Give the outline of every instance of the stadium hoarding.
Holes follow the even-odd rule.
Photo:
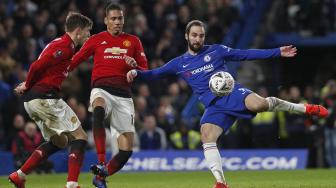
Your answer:
[[[220,151],[222,158],[222,162],[224,170],[286,170],[303,169],[306,167],[308,151],[304,149],[280,150],[270,149],[272,150],[226,150]],[[167,150],[165,151],[146,151],[134,152],[131,158],[121,171],[125,172],[168,171],[199,171],[208,170],[203,154],[202,150],[194,151],[185,151]],[[67,164],[68,152],[65,150],[53,154],[50,159],[54,164],[54,168],[55,172],[67,172]],[[1,159],[0,164],[0,174],[4,175],[8,174],[14,170],[14,164],[12,155],[8,152],[0,152]],[[82,171],[88,172],[91,164],[95,164],[97,161],[96,153],[92,151],[87,151],[85,155]],[[107,159],[111,158],[111,153],[108,153]]]
[[[303,150],[231,150],[221,151],[223,168],[226,170],[279,170],[302,169],[306,168],[307,156],[307,150],[301,149]],[[143,151],[141,152],[135,152],[131,159],[127,163],[122,170],[125,171],[189,171],[208,170],[202,151],[160,151],[162,152],[154,151]]]

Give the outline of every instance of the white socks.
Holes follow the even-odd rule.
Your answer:
[[[25,179],[26,175],[26,174],[21,171],[21,169],[20,169],[18,170],[17,171],[18,175],[21,179]]]
[[[208,167],[209,167],[217,182],[225,183],[225,180],[222,167],[222,160],[216,144],[217,143],[211,142],[213,143],[205,143],[203,144],[204,154],[207,164],[208,162]]]
[[[77,188],[78,184],[78,182],[70,181],[66,183],[66,188]]]
[[[269,105],[269,107],[268,111],[274,111],[272,112],[281,111],[285,111],[299,113],[305,113],[306,109],[306,108],[303,103],[302,105],[301,103],[297,104],[286,101],[283,100],[275,97],[267,97],[266,99]]]

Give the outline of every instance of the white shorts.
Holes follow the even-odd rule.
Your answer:
[[[111,129],[113,128],[120,134],[127,132],[135,132],[134,121],[134,106],[132,98],[125,98],[112,95],[104,90],[99,88],[93,88],[91,92],[89,109],[87,109],[91,112],[93,112],[92,104],[95,99],[99,97],[103,98],[106,104],[105,111],[105,119],[107,119],[110,121],[110,125]]]
[[[40,129],[43,136],[46,141],[49,141],[51,137],[55,135],[59,135],[64,132],[71,132],[75,130],[80,126],[80,122],[78,118],[72,109],[61,99],[35,99],[28,102],[24,102],[24,106],[30,118],[34,120]]]

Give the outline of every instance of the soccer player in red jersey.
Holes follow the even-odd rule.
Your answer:
[[[68,67],[75,50],[75,46],[83,44],[87,40],[90,35],[90,30],[92,26],[92,21],[87,17],[78,13],[68,13],[65,23],[65,34],[49,43],[42,52],[39,57],[30,67],[26,81],[17,86],[14,91],[19,95],[23,95],[25,108],[30,117],[34,120],[39,127],[44,138],[47,141],[38,147],[27,160],[20,169],[10,174],[8,179],[18,188],[25,188],[25,176],[38,166],[41,161],[46,160],[49,156],[70,144],[70,151],[68,157],[68,174],[66,188],[78,188],[78,179],[84,156],[85,148],[87,144],[87,136],[81,126],[78,118],[71,108],[60,98],[60,90],[61,84],[68,74]]]
[[[120,170],[126,163],[131,156],[135,130],[134,125],[134,108],[133,101],[131,97],[131,85],[127,82],[126,73],[133,68],[143,70],[147,70],[147,60],[141,43],[138,37],[128,34],[123,32],[124,18],[123,12],[120,6],[115,4],[109,4],[106,8],[106,15],[104,22],[107,26],[107,31],[102,32],[92,36],[74,56],[69,68],[69,71],[73,70],[78,65],[92,55],[94,59],[94,65],[91,78],[92,84],[92,89],[90,99],[89,111],[93,113],[93,132],[99,164],[91,167],[92,172],[96,175],[93,180],[93,184],[97,187],[102,188],[106,187],[105,177],[113,174]],[[119,151],[106,165],[105,156],[105,131],[103,123],[104,119],[110,120],[111,129],[118,131],[118,143]]]

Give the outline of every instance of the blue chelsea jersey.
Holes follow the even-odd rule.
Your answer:
[[[206,104],[211,102],[216,96],[212,94],[209,88],[209,80],[212,75],[216,72],[221,71],[227,71],[227,66],[225,60],[222,56],[224,49],[229,50],[227,47],[218,45],[213,45],[211,46],[204,46],[202,50],[196,55],[192,55],[188,53],[185,54],[176,59],[178,65],[177,68],[177,75],[185,80],[192,89],[195,94],[199,95],[199,99]]]
[[[211,93],[208,83],[211,76],[215,73],[219,71],[228,71],[226,61],[237,61],[246,60],[263,59],[280,56],[280,50],[279,48],[263,50],[256,49],[242,50],[229,48],[229,47],[222,45],[214,44],[216,45],[205,45],[200,51],[197,55],[192,55],[187,52],[184,54],[173,59],[163,66],[152,70],[146,71],[138,71],[138,77],[147,80],[155,79],[163,77],[167,75],[177,75],[181,78],[185,80],[192,89],[194,93],[198,95],[201,102],[207,107],[216,96]]]

